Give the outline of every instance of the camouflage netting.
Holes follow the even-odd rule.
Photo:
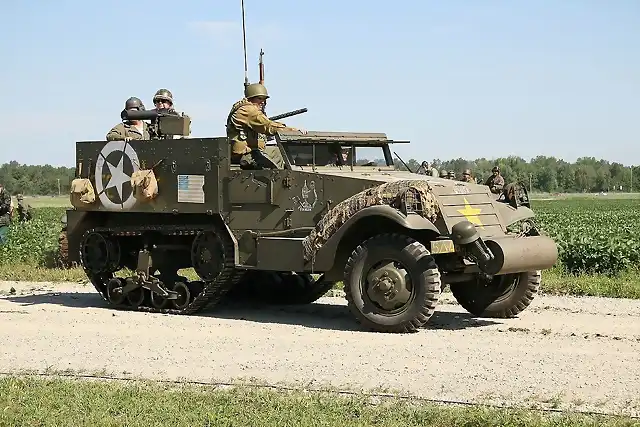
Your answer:
[[[420,180],[401,180],[387,183],[362,191],[339,203],[324,216],[307,238],[303,241],[304,255],[305,260],[310,260],[315,254],[340,227],[353,215],[364,208],[376,205],[387,205],[400,209],[404,205],[409,210],[417,213],[433,222],[438,218],[439,210],[436,199],[428,182]]]

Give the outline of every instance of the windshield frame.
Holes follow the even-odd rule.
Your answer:
[[[349,141],[342,142],[338,141],[298,141],[294,142],[286,141],[278,141],[277,144],[288,168],[295,169],[303,169],[310,168],[312,169],[328,167],[348,168],[352,170],[361,168],[370,169],[386,169],[393,170],[396,166],[388,143],[356,143]],[[358,153],[357,148],[378,148],[382,150],[384,164],[359,164],[357,159]],[[339,165],[327,162],[320,161],[319,157],[328,157],[329,146],[333,144],[339,144],[343,150],[348,150],[348,156],[347,161],[343,164]],[[296,164],[293,158],[296,153],[294,152],[297,147],[311,147],[311,158],[310,162],[303,164]],[[377,159],[366,159],[371,162]],[[355,151],[355,162],[353,154]]]

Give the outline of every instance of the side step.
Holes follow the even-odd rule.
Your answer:
[[[258,237],[256,243],[256,249],[257,261],[256,268],[261,270],[282,271],[292,271],[299,272],[304,271],[305,261],[303,257],[303,237]]]

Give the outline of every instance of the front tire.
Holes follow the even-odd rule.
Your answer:
[[[424,245],[408,236],[397,234],[382,234],[368,239],[354,250],[345,266],[344,289],[349,309],[359,323],[368,329],[379,332],[394,333],[415,332],[427,322],[434,313],[441,291],[440,273],[434,259]]]
[[[530,305],[538,291],[541,284],[541,270],[496,276],[491,283],[483,281],[477,277],[473,281],[450,284],[451,292],[461,306],[475,316],[497,318],[510,318],[515,317]]]

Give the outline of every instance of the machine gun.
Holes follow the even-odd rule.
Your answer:
[[[269,120],[276,121],[285,118],[301,114],[307,112],[308,110],[307,108],[303,108],[301,109],[295,110],[277,115],[269,117]]]
[[[169,137],[170,138],[175,135],[186,136],[190,136],[190,130],[191,120],[189,116],[184,115],[178,115],[176,112],[165,109],[153,109],[151,110],[122,110],[121,117],[123,121],[136,120],[151,120],[150,131],[152,138],[160,139]]]

